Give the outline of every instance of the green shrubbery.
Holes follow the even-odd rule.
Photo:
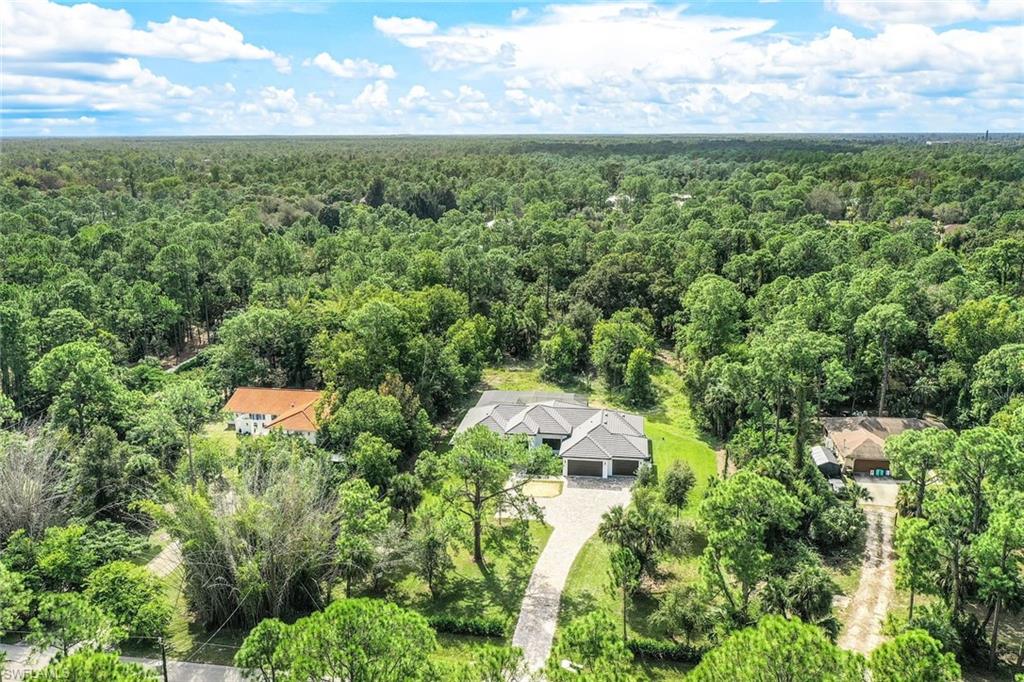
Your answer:
[[[437,615],[428,617],[428,622],[436,631],[451,634],[467,635],[485,637],[505,637],[508,633],[509,623],[506,619],[495,616],[468,616]]]

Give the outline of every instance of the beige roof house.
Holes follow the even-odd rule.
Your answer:
[[[831,417],[822,419],[826,435],[826,446],[834,452],[846,470],[857,472],[865,472],[877,469],[889,470],[889,462],[884,452],[884,442],[888,438],[908,430],[915,430],[929,428],[946,428],[941,422],[933,419],[890,417],[857,416],[853,417]]]

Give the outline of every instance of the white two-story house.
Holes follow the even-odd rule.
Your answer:
[[[322,396],[320,391],[301,389],[282,389],[247,387],[237,388],[223,409],[232,415],[229,422],[238,433],[259,436],[265,435],[275,428],[287,434],[302,436],[312,443],[316,442],[317,426],[316,406]]]

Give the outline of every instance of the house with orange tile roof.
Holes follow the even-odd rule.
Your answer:
[[[268,434],[271,430],[278,429],[287,434],[301,436],[315,444],[318,429],[316,407],[322,396],[320,391],[303,389],[240,387],[233,394],[223,409],[232,415],[229,422],[239,434],[246,434],[260,436]]]

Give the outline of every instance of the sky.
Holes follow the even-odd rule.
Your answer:
[[[466,134],[579,133],[1020,132],[1024,127],[1024,0],[738,2],[670,4],[623,2],[594,4],[330,2],[326,0],[224,0],[205,2],[55,2],[51,0],[0,1],[0,132],[1,136]]]

